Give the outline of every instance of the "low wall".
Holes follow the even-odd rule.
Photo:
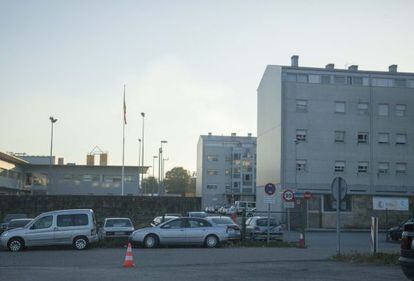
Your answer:
[[[152,197],[130,196],[70,196],[66,195],[62,196],[44,195],[0,195],[0,221],[2,221],[6,214],[17,213],[23,213],[33,218],[44,212],[55,210],[70,209],[93,209],[95,213],[98,223],[103,221],[106,217],[130,217],[136,227],[141,227],[148,224],[154,217],[168,213],[178,213],[183,214],[189,211],[199,211],[201,208],[201,198],[197,197]]]

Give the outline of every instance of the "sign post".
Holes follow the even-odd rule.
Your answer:
[[[270,238],[270,209],[271,209],[270,205],[275,203],[275,199],[274,197],[276,190],[276,186],[272,183],[267,183],[264,188],[266,195],[264,198],[265,203],[269,204],[268,205],[268,211],[267,230],[267,246],[269,246]]]
[[[331,185],[332,196],[333,198],[336,202],[336,220],[337,242],[337,252],[338,256],[341,252],[340,233],[340,215],[341,203],[344,198],[345,198],[347,191],[347,185],[345,180],[341,177],[336,177],[333,181]]]

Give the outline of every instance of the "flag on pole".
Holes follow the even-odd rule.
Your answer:
[[[124,124],[127,124],[126,115],[126,109],[125,94],[125,86],[124,84],[124,88],[123,103],[123,110],[124,120]]]

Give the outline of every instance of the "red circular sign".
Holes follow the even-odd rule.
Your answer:
[[[303,197],[305,197],[303,198],[307,200],[311,199],[312,195],[311,192],[304,192]]]
[[[294,201],[295,198],[294,193],[293,191],[286,189],[288,190],[284,190],[282,194],[282,198],[285,199],[283,200],[289,202]]]

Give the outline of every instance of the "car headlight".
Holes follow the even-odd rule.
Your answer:
[[[1,236],[3,237],[7,237],[9,233],[7,232],[9,231],[4,231],[6,232],[3,232]]]

